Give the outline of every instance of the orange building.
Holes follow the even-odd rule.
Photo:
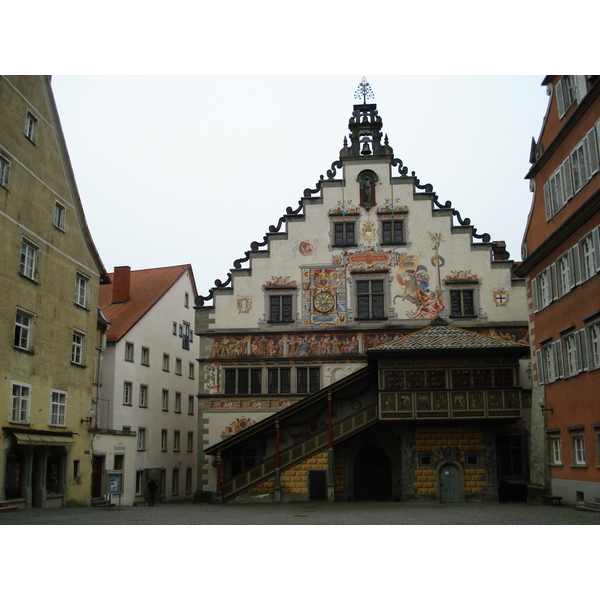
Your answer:
[[[523,262],[516,270],[517,274],[527,277],[531,340],[535,375],[534,398],[542,411],[534,411],[531,435],[531,481],[529,496],[532,502],[549,495],[560,496],[567,504],[586,503],[591,509],[600,495],[600,405],[598,393],[600,385],[600,208],[600,83],[597,76],[546,76],[543,82],[550,98],[539,139],[533,142],[531,156],[532,165],[527,177],[534,195],[523,243]]]

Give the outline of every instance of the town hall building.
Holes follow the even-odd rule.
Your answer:
[[[236,261],[225,282],[218,280],[208,294],[197,298],[195,330],[200,345],[200,447],[198,491],[218,501],[357,500],[495,501],[521,497],[528,477],[528,439],[531,411],[531,391],[525,279],[517,277],[505,245],[480,232],[448,202],[441,202],[430,184],[424,184],[394,154],[368,83],[362,79],[339,157],[312,190],[306,188],[297,208],[292,208]]]

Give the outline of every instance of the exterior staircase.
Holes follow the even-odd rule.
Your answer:
[[[575,507],[575,510],[579,510],[593,512],[600,512],[600,498],[596,497],[594,502],[585,502],[581,504],[577,504]]]
[[[227,501],[275,475],[275,457],[271,456],[244,472],[222,483],[222,500]],[[326,429],[300,443],[280,451],[280,468],[281,472],[306,459],[328,448],[328,433]],[[367,407],[363,410],[333,424],[332,429],[333,445],[365,429],[378,421],[378,409],[376,404]]]

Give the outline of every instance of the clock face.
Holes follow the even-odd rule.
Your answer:
[[[325,292],[321,292],[316,294],[314,298],[314,306],[316,310],[322,313],[326,313],[332,310],[335,303],[334,298],[331,293]]]

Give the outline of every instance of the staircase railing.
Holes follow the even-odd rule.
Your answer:
[[[222,482],[221,488],[223,501],[228,500],[250,488],[275,475],[275,456],[270,456],[260,463],[228,480]],[[302,442],[284,450],[280,454],[280,470],[283,471],[328,447],[328,432],[326,430],[316,434]],[[332,429],[333,444],[335,444],[365,428],[378,420],[378,409],[376,403],[363,410],[333,424]]]

